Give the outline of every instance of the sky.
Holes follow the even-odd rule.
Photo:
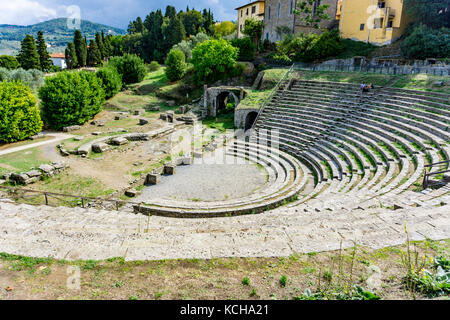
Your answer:
[[[127,27],[129,22],[139,16],[144,19],[147,14],[157,9],[165,9],[168,4],[174,6],[179,10],[185,10],[186,6],[199,10],[205,8],[210,8],[214,14],[215,19],[219,21],[230,20],[237,20],[237,15],[233,9],[251,1],[247,0],[171,0],[167,1],[147,0],[38,0],[0,0],[0,24],[29,25],[56,18],[65,17],[76,17],[79,11],[81,19],[103,24],[124,29]]]

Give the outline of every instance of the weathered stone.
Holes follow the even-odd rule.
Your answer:
[[[176,105],[176,102],[173,100],[169,100],[171,101],[167,101],[167,105],[170,107],[172,107]]]
[[[434,83],[433,81],[433,86],[435,86],[439,87],[444,86],[445,82],[444,84],[444,81],[435,81]]]
[[[152,106],[147,109],[150,111],[160,111],[161,109],[161,107],[159,106]]]
[[[92,145],[92,151],[97,153],[101,153],[106,151],[110,148],[109,147],[106,143],[99,142]]]
[[[161,175],[157,174],[148,174],[146,178],[145,183],[147,185],[153,185],[157,184],[161,182]]]
[[[1,185],[7,182],[6,180],[0,179],[0,185]]]
[[[31,178],[27,175],[23,173],[18,174],[16,173],[12,173],[10,177],[10,180],[15,182],[19,184],[25,184],[27,183],[25,182]]]
[[[140,115],[145,111],[141,110],[137,109],[139,110],[134,110],[134,115]]]
[[[78,148],[77,153],[77,154],[83,156],[81,155],[85,155],[89,154],[89,145],[85,145]]]
[[[112,145],[114,145],[118,146],[123,145],[129,143],[129,142],[126,138],[122,137],[117,137],[112,139],[108,142]]]
[[[149,141],[150,139],[149,135],[145,133],[135,133],[126,136],[126,139],[130,141]]]
[[[66,149],[62,148],[60,150],[60,154],[63,156],[69,156],[70,154]]]
[[[189,111],[189,107],[186,105],[182,105],[184,106],[180,106],[178,111],[180,114],[184,114],[188,112]]]
[[[7,182],[10,178],[12,173],[7,173],[2,175],[2,179],[6,180]]]
[[[97,136],[102,134],[102,132],[93,132],[92,135]]]
[[[45,137],[46,135],[42,133],[39,133],[39,134],[31,136],[30,138],[31,140],[35,140],[40,139]]]
[[[182,164],[185,165],[191,165],[192,163],[192,158],[190,157],[186,157],[182,158]]]
[[[175,122],[174,121],[175,115],[174,117],[174,113],[173,111],[169,111],[165,114],[167,114],[167,121],[171,123]]]
[[[126,129],[122,128],[118,128],[117,130],[116,128],[116,132],[128,132]]]
[[[47,164],[42,164],[44,165],[39,166],[39,170],[40,170],[45,174],[49,176],[52,176],[54,172],[55,168],[51,165]]]
[[[116,120],[121,120],[126,118],[126,115],[122,114],[118,114],[120,115],[116,115],[114,119],[114,120],[118,121]]]
[[[31,178],[35,177],[39,177],[43,174],[40,171],[36,170],[31,170],[31,171],[24,173],[27,175]]]
[[[61,162],[53,162],[52,164],[56,171],[57,170],[62,170],[68,167],[68,166],[65,162],[59,161]]]
[[[91,123],[91,125],[98,126],[104,126],[106,122],[107,121],[101,120],[93,120]]]
[[[72,138],[76,141],[80,141],[84,140],[84,136],[76,136]]]
[[[176,166],[172,165],[165,165],[164,168],[164,174],[167,175],[174,175],[176,172]]]
[[[139,125],[145,125],[149,123],[150,122],[146,119],[140,119],[139,121]]]
[[[69,132],[79,130],[81,129],[81,126],[77,125],[72,126],[64,127],[63,130],[65,132]]]
[[[125,191],[125,195],[129,197],[135,197],[139,194],[138,193],[135,189],[130,189]]]
[[[167,119],[167,114],[165,113],[161,113],[160,115],[160,119],[164,121],[168,120]]]

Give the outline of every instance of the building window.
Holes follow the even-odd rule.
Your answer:
[[[293,14],[293,0],[291,0],[290,3],[290,14]]]
[[[378,8],[385,8],[386,6],[386,2],[382,1],[383,2],[378,2]]]
[[[319,6],[321,2],[320,0],[318,0],[314,1],[314,3],[312,13],[314,15],[316,15],[318,7]]]
[[[240,30],[242,33],[242,23],[240,26]]]
[[[252,14],[256,13],[256,6],[252,6]]]
[[[363,31],[365,28],[365,24],[361,24],[360,27],[360,31]]]
[[[374,29],[378,29],[382,27],[383,23],[383,19],[381,18],[378,18],[374,19]]]
[[[249,8],[247,8],[246,10],[246,14],[248,17],[249,13]]]
[[[266,36],[266,40],[269,40],[269,33],[267,31]]]
[[[268,10],[268,20],[272,19],[271,18],[271,8],[269,5]]]
[[[278,3],[277,17],[280,18],[281,8],[281,3]]]
[[[243,10],[241,10],[241,17],[243,17]]]
[[[387,28],[392,28],[393,26],[393,21],[391,20],[392,21],[388,21],[387,26]]]

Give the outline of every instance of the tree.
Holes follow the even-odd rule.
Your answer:
[[[70,69],[76,68],[78,65],[78,61],[75,47],[74,43],[70,42],[67,47],[65,51],[65,55],[67,67]]]
[[[175,18],[177,14],[176,9],[175,7],[169,5],[166,7],[165,16],[166,18],[170,18],[171,19]]]
[[[248,37],[243,37],[245,38],[238,38],[231,40],[231,44],[235,47],[239,49],[238,61],[253,61],[255,56],[255,46],[252,40]]]
[[[112,97],[119,92],[122,87],[122,82],[121,77],[115,68],[107,67],[103,67],[96,72],[97,78],[101,81],[103,90],[104,90],[106,99],[108,99]]]
[[[87,47],[85,43],[85,39],[83,39],[82,35],[80,30],[76,30],[74,34],[74,43],[77,59],[77,65],[78,67],[82,67],[86,66],[87,58]]]
[[[167,77],[170,81],[176,81],[182,79],[186,72],[187,66],[186,62],[186,58],[184,54],[181,50],[177,49],[172,49],[169,53],[167,58],[165,62],[166,66],[165,72]]]
[[[109,62],[107,66],[115,68],[122,78],[123,84],[129,84],[141,82],[145,77],[148,72],[148,70],[143,60],[137,56],[129,54],[126,54],[122,57],[113,57]]]
[[[38,133],[42,130],[43,125],[36,99],[29,88],[20,82],[4,82],[0,83],[0,143],[9,143],[23,140]]]
[[[326,21],[330,20],[330,16],[325,11],[329,8],[329,4],[320,4],[320,1],[314,0],[304,0],[297,3],[297,7],[294,11],[295,14],[299,15],[299,21],[304,23],[305,25],[316,29],[320,29],[320,25],[322,21]]]
[[[100,51],[95,41],[93,40],[91,40],[89,44],[87,62],[89,66],[95,66],[99,64],[102,60]]]
[[[261,20],[257,20],[253,18],[250,18],[245,21],[243,33],[252,39],[254,43],[256,48],[259,49],[263,31],[264,27],[264,22]]]
[[[203,24],[202,26],[205,32],[211,35],[214,33],[214,27],[213,29],[214,23],[214,18],[212,12],[211,14],[211,10],[208,10],[204,9],[202,13],[203,20]]]
[[[450,28],[442,28],[438,30],[430,28],[423,24],[419,24],[413,29],[412,33],[405,38],[401,44],[401,52],[406,58],[415,59],[438,58],[446,58],[450,56]]]
[[[146,18],[144,22],[145,27],[147,31],[143,36],[144,54],[144,58],[148,61],[156,60],[158,61],[162,61],[164,44],[163,38],[162,28],[163,20],[164,18],[160,9],[155,12],[151,12]]]
[[[421,23],[433,28],[450,27],[450,0],[431,1],[415,0],[404,0],[404,6],[409,17],[413,18],[414,21]]]
[[[186,35],[186,33],[183,25],[179,17],[177,16],[176,16],[172,18],[169,18],[167,27],[163,30],[164,40],[164,42],[166,46],[166,52],[168,52],[172,47],[180,42],[185,39]]]
[[[100,61],[102,61],[105,59],[106,55],[104,44],[104,38],[101,34],[97,32],[95,36],[95,42],[100,54]],[[103,32],[102,33],[103,35]]]
[[[201,13],[195,10],[191,10],[189,11],[180,13],[179,15],[185,29],[187,38],[188,37],[197,34],[199,30],[203,23],[203,18]]]
[[[39,91],[39,96],[41,100],[41,107],[45,122],[52,128],[56,130],[60,130],[64,127],[74,125],[82,125],[102,110],[102,106],[105,100],[105,95],[101,82],[94,73],[86,71],[80,72],[59,72],[56,76],[46,78],[45,84]]]
[[[136,21],[134,22],[135,26],[135,32],[138,33],[143,33],[145,29],[144,26],[143,22],[141,18],[142,17],[138,17]]]
[[[213,26],[214,31],[214,35],[221,37],[227,36],[233,34],[235,31],[236,33],[236,24],[231,21],[224,21],[222,22],[217,24]]]
[[[222,39],[214,40],[216,39],[206,41],[196,46],[192,52],[192,57],[191,61],[197,73],[198,81],[201,82],[208,82],[224,76],[233,70],[237,60],[239,50],[231,45],[228,41]]]
[[[37,51],[39,56],[40,64],[40,70],[44,72],[48,71],[50,69],[53,64],[50,58],[50,56],[47,50],[47,46],[45,42],[44,35],[42,31],[38,31],[37,38]]]
[[[21,44],[21,49],[18,56],[18,60],[23,69],[27,70],[32,69],[41,69],[40,61],[35,42],[33,36],[27,35],[23,40]]]
[[[11,70],[16,69],[20,67],[20,63],[18,61],[14,56],[2,55],[0,57],[0,68],[5,68],[9,70]]]

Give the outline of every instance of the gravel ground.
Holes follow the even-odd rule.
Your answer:
[[[242,197],[250,194],[257,189],[263,186],[266,182],[266,172],[260,169],[254,164],[195,164],[190,166],[179,166],[175,175],[171,176],[163,176],[160,184],[143,188],[141,195],[135,200],[138,202],[143,202],[155,199],[170,199],[198,201],[215,201]]]

